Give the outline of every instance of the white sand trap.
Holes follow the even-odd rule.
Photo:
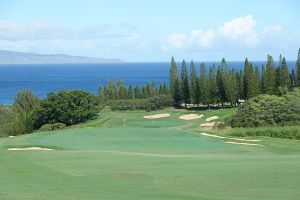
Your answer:
[[[9,136],[9,138],[14,138],[16,136]]]
[[[221,139],[225,138],[226,138],[226,137],[215,135],[204,133],[199,133],[202,135],[212,137],[219,138],[223,138]]]
[[[263,146],[265,145],[251,143],[247,143],[235,142],[226,142],[224,143],[230,144],[234,144],[243,145],[256,146]]]
[[[168,117],[171,115],[167,113],[163,114],[158,114],[146,116],[143,117],[146,119],[156,119]]]
[[[9,148],[6,150],[15,151],[23,151],[32,150],[36,150],[40,151],[40,150],[44,151],[44,150],[48,151],[51,150],[55,150],[53,149],[38,147],[29,147],[27,148]]]
[[[254,142],[260,142],[261,140],[254,139],[250,139],[236,138],[227,137],[216,135],[205,133],[199,133],[202,135],[212,137],[224,139],[236,140],[239,141]]]
[[[183,115],[179,117],[179,119],[186,120],[192,120],[201,118],[205,115],[191,114],[186,114],[188,115]]]
[[[205,120],[208,122],[215,120],[220,118],[217,116],[213,116],[208,118]]]
[[[215,122],[210,122],[208,123],[203,123],[199,125],[202,127],[213,127],[215,124]]]

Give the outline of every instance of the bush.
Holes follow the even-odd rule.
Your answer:
[[[61,129],[63,129],[67,126],[65,124],[61,123],[55,123],[51,124],[45,124],[42,126],[41,126],[39,130],[42,131],[53,131]]]
[[[62,124],[71,125],[76,124],[87,120],[91,118],[96,115],[98,111],[96,107],[96,98],[92,93],[81,90],[64,90],[57,93],[49,93],[46,99],[42,100],[39,106],[36,107],[33,114],[34,118],[34,124],[35,128],[38,128],[45,124],[64,123]]]
[[[297,89],[293,92],[291,92],[281,97],[269,95],[260,95],[249,100],[245,102],[245,104],[240,107],[235,115],[231,119],[227,120],[228,124],[233,127],[250,127],[273,126],[298,125],[300,124],[300,90]]]

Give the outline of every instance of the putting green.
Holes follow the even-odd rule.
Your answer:
[[[79,200],[83,199],[128,200],[167,200],[171,199],[180,200],[184,199],[195,200],[242,200],[259,199],[263,200],[298,199],[300,195],[300,146],[299,141],[262,138],[262,147],[225,144],[223,139],[207,137],[196,133],[178,129],[177,119],[173,119],[176,126],[169,128],[160,128],[118,127],[122,116],[117,119],[111,118],[107,115],[97,121],[89,122],[88,126],[94,126],[103,124],[110,126],[115,123],[118,128],[94,128],[90,127],[61,130],[63,131],[37,133],[10,138],[0,138],[0,200],[14,200],[18,199],[27,200]],[[56,149],[52,151],[7,151],[8,147],[34,147],[36,146]],[[142,120],[136,116],[141,114],[136,113],[132,116],[126,116],[131,120],[138,118],[136,123],[139,124]],[[167,124],[173,118],[165,120]]]

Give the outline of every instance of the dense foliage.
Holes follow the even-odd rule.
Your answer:
[[[96,97],[89,92],[84,91],[80,90],[66,90],[64,91],[60,91],[57,93],[49,93],[46,99],[41,100],[40,104],[34,110],[34,127],[38,128],[45,124],[62,123],[67,125],[71,125],[79,123],[87,120],[94,116],[98,112],[96,108]]]
[[[10,132],[10,128],[12,124],[13,114],[12,115],[12,110],[11,106],[4,106],[0,105],[0,137],[8,136]]]
[[[295,91],[289,93],[283,96],[267,95],[260,95],[249,100],[243,105],[239,107],[238,111],[228,123],[233,127],[248,127],[271,126],[299,125],[300,125],[300,89],[296,88]]]
[[[173,105],[173,99],[169,96],[164,95],[161,95],[150,98],[144,99],[129,99],[113,100],[106,102],[106,104],[105,105],[109,107],[113,110],[143,110],[150,111],[162,109],[166,107],[169,107]]]
[[[32,132],[34,129],[34,118],[33,120],[34,115],[33,111],[35,107],[39,104],[39,100],[37,96],[36,96],[30,91],[24,90],[22,90],[17,93],[13,105],[13,121],[12,125],[11,132],[14,135],[18,135]]]

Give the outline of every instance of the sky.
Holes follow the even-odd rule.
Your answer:
[[[0,49],[7,50],[47,54],[65,54],[122,59],[128,62],[152,62],[169,61],[172,55],[178,62],[182,59],[200,61],[220,61],[223,56],[229,61],[241,61],[247,57],[251,60],[256,61],[266,60],[267,53],[277,59],[281,53],[288,60],[295,60],[300,46],[300,0],[207,0],[187,0],[183,1],[169,0],[73,0],[0,0]]]

